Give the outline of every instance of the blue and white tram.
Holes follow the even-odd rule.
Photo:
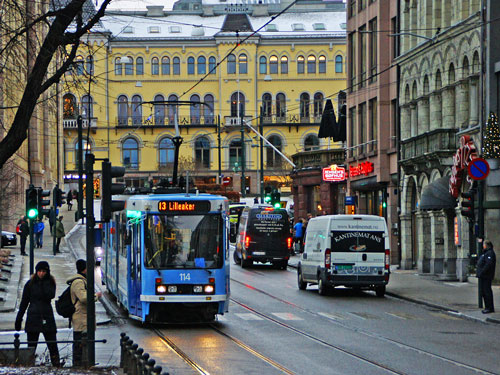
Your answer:
[[[228,202],[226,197],[204,194],[190,195],[180,194],[151,194],[126,196],[125,210],[115,214],[113,220],[105,226],[103,242],[105,253],[101,264],[103,280],[108,289],[128,312],[130,317],[145,322],[159,323],[163,322],[182,321],[213,320],[217,314],[223,314],[228,311],[230,291],[229,280],[229,231]]]

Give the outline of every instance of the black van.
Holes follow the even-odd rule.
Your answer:
[[[246,207],[241,214],[236,242],[236,246],[233,256],[234,262],[241,265],[244,268],[253,264],[253,262],[259,262],[263,263],[270,262],[277,268],[283,269],[287,268],[289,258],[292,245],[292,237],[290,229],[289,218],[286,209],[276,209],[268,205],[256,205],[252,207]]]

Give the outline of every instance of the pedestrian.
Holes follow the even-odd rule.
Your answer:
[[[75,311],[72,316],[73,334],[73,366],[87,366],[87,349],[85,341],[87,337],[87,278],[86,280],[87,268],[86,261],[82,259],[78,259],[76,262],[76,266],[77,274],[72,276],[67,280],[67,284],[71,286],[70,290],[72,302],[75,306]],[[98,298],[102,296],[102,292],[97,292],[96,297]]]
[[[23,290],[21,302],[15,323],[15,330],[20,331],[24,314],[27,309],[27,316],[25,324],[25,332],[27,333],[28,347],[32,347],[36,349],[40,333],[43,333],[50,355],[52,365],[56,367],[61,367],[57,342],[57,329],[52,308],[51,301],[55,296],[56,290],[56,283],[54,278],[50,273],[50,269],[49,264],[45,261],[39,261],[35,268],[35,272],[26,283]]]
[[[52,206],[49,210],[49,219],[50,233],[53,234],[53,227],[55,223],[56,219],[56,213],[54,208]]]
[[[295,250],[300,253],[304,252],[303,251],[303,219],[299,218],[297,222],[294,226],[294,236]],[[294,251],[291,253],[293,254],[296,252]]]
[[[29,230],[30,232],[28,221],[26,216],[22,216],[18,222],[16,228],[17,233],[20,237],[21,253],[21,255],[26,256],[27,256],[27,254],[25,250],[27,238],[29,235]]]
[[[67,199],[68,211],[71,211],[73,203],[72,202],[73,197],[72,196],[73,194],[71,190],[69,190],[67,194]]]
[[[491,285],[495,275],[496,257],[492,242],[486,239],[483,244],[483,251],[477,263],[476,275],[479,282],[479,288],[481,296],[484,301],[485,307],[482,311],[483,314],[494,313],[494,303]]]
[[[305,220],[309,221],[312,217],[313,219],[313,215],[311,213],[307,213],[306,217],[308,218]]]
[[[35,241],[36,248],[42,248],[43,244],[43,234],[45,226],[42,218],[42,220],[38,219],[35,223],[34,227]]]
[[[63,216],[60,216],[56,222],[55,221],[54,230],[54,234],[56,238],[56,246],[55,253],[60,253],[60,244],[61,240],[65,237],[65,233],[64,226],[62,222]]]

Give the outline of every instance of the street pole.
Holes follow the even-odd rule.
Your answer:
[[[78,202],[77,219],[79,220],[83,218],[83,144],[82,135],[83,119],[81,115],[78,115],[77,119],[78,131],[78,148],[77,152],[78,162],[78,191],[77,204]]]
[[[263,138],[260,138],[260,196],[261,198],[259,202],[264,203],[264,171],[263,150]],[[263,122],[262,105],[260,108],[259,126],[259,130],[260,134],[263,134]]]
[[[93,168],[95,156],[89,152],[86,156],[86,218],[87,216],[86,225],[86,258],[87,270],[86,274],[87,282],[87,347],[88,351],[87,362],[87,366],[91,367],[95,365],[95,326],[96,322],[95,315],[95,305],[94,274],[95,270],[94,247],[94,205],[93,198],[94,194],[93,187]]]
[[[31,276],[34,272],[34,219],[29,219],[29,248],[30,268],[30,274]]]
[[[240,121],[241,127],[240,125],[241,133],[241,193],[242,197],[246,197],[245,175],[245,149],[244,130],[244,126],[243,115],[244,117],[243,111],[240,111]],[[239,106],[239,101],[238,104]]]
[[[222,182],[222,173],[221,168],[222,170],[221,163],[221,143],[220,124],[220,115],[218,115],[217,118],[217,124],[218,144],[218,183],[221,184]]]

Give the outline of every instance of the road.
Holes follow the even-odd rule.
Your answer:
[[[153,358],[161,358],[170,374],[399,374],[500,374],[498,351],[494,349],[500,333],[500,327],[461,319],[430,308],[388,297],[378,299],[373,292],[354,292],[348,289],[336,289],[330,296],[320,297],[315,286],[311,286],[305,291],[300,291],[296,284],[296,271],[290,267],[285,271],[276,270],[266,265],[257,265],[247,269],[231,264],[231,297],[230,312],[211,324],[190,325],[142,326],[129,320],[127,324],[133,332],[135,343],[155,342],[155,349],[150,353]]]

